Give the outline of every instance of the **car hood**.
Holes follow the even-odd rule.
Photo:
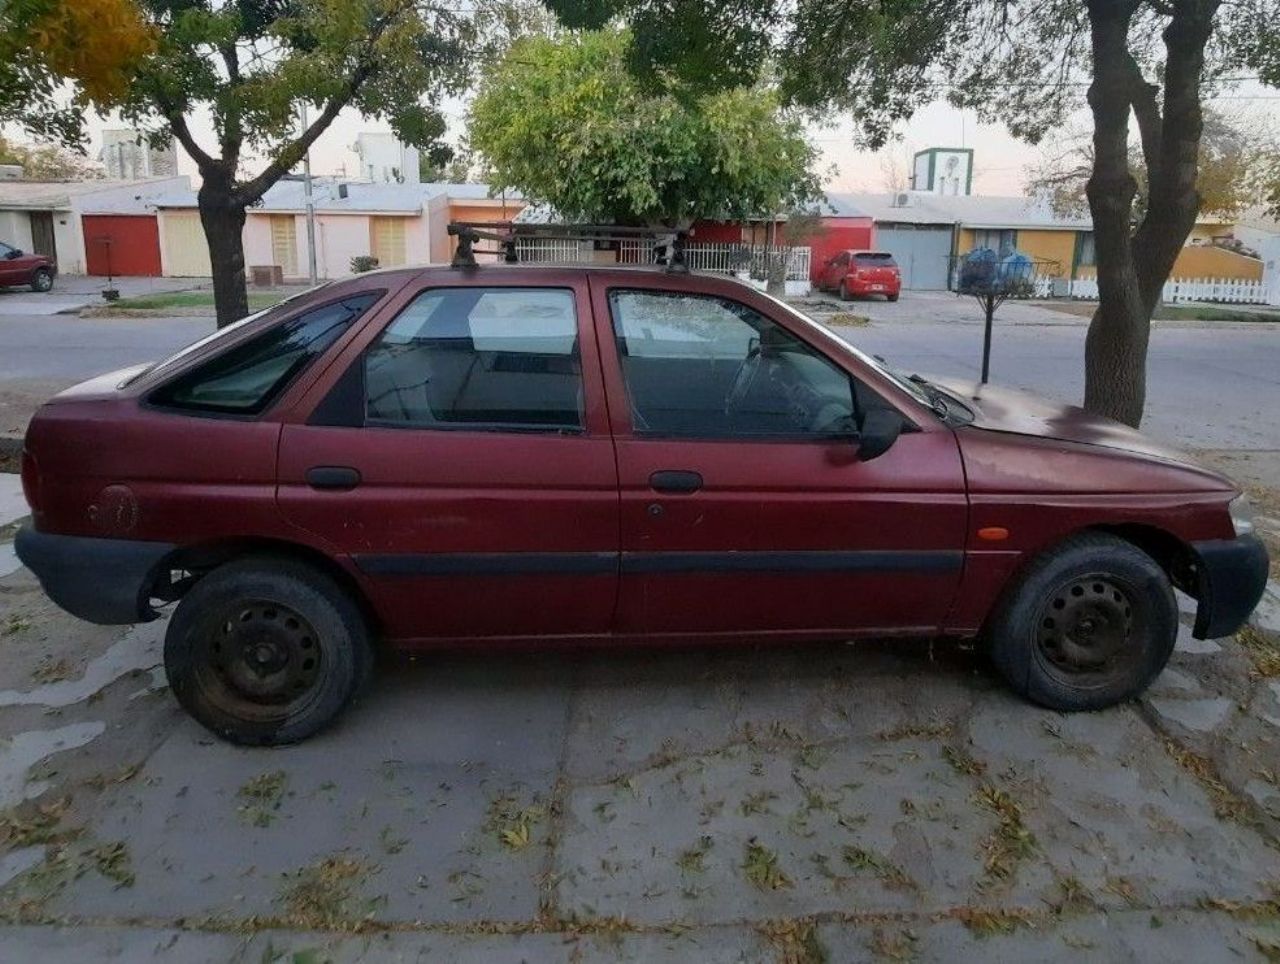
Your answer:
[[[60,404],[116,397],[121,389],[150,367],[150,364],[145,363],[127,367],[99,375],[65,389],[49,399],[45,404]]]
[[[1138,431],[1112,419],[1090,413],[1079,407],[1055,402],[1027,392],[960,380],[928,378],[931,382],[958,396],[974,413],[973,427],[989,430],[1105,448],[1207,471],[1184,452],[1156,441]]]

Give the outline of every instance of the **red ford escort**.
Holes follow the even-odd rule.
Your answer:
[[[1138,694],[1164,667],[1178,626],[1175,586],[1199,600],[1194,632],[1203,639],[1236,631],[1260,598],[1269,565],[1236,485],[1124,426],[1020,393],[902,375],[782,303],[730,279],[648,269],[500,266],[389,270],[323,286],[224,330],[159,363],[102,376],[57,395],[30,422],[21,471],[34,520],[17,535],[17,551],[56,602],[75,616],[109,625],[156,619],[158,605],[178,601],[164,645],[172,691],[198,722],[231,741],[271,745],[303,739],[334,719],[368,675],[375,639],[406,648],[571,641],[799,641],[869,636],[980,637],[1011,686],[1034,701],[1066,711],[1104,707]]]

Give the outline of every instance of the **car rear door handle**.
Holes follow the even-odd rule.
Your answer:
[[[649,480],[652,489],[658,492],[671,493],[694,493],[703,487],[703,477],[698,473],[693,471],[679,470],[665,470],[652,473]]]
[[[307,484],[315,489],[336,490],[352,490],[360,484],[362,477],[358,470],[352,467],[342,466],[316,466],[307,470],[305,476]]]

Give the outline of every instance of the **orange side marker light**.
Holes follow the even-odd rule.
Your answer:
[[[1009,530],[1001,526],[987,526],[979,529],[977,533],[978,538],[985,541],[1003,541],[1009,537]]]

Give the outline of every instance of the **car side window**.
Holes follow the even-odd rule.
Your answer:
[[[574,292],[557,288],[467,288],[428,289],[411,302],[369,349],[365,358],[365,424],[428,429],[460,429],[508,431],[578,431],[584,427],[583,391]]]
[[[160,406],[214,414],[255,415],[265,410],[306,367],[336,341],[341,334],[382,296],[382,290],[359,293],[307,311],[275,325],[169,382],[151,395],[150,402]]]
[[[0,242],[0,259],[8,258],[12,254],[15,249],[5,243]]]
[[[853,434],[859,421],[861,387],[847,373],[781,326],[741,303],[715,296],[614,289],[609,296],[615,336],[630,403],[634,431],[641,435],[696,438],[829,438]]]

